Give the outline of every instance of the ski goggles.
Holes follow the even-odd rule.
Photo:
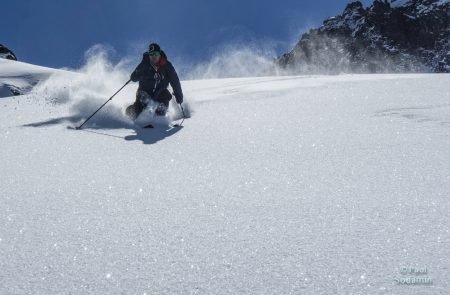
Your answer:
[[[149,56],[161,56],[161,53],[158,51],[152,51],[154,52],[149,52]]]

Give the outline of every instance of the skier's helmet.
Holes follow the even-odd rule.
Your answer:
[[[150,54],[155,53],[160,53],[161,51],[161,50],[160,46],[156,43],[152,43],[149,45],[149,49],[148,51]]]

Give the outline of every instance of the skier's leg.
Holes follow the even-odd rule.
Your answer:
[[[127,107],[125,112],[128,117],[133,120],[135,120],[137,117],[135,108],[135,104],[133,104]]]
[[[138,89],[136,96],[136,102],[139,102],[143,108],[144,109],[149,103],[152,98],[151,97],[151,96],[148,92],[141,90]]]
[[[144,108],[144,106],[139,102],[135,102],[135,103],[131,105],[126,108],[126,114],[130,119],[135,120],[143,110]]]
[[[172,96],[170,92],[166,89],[165,89],[163,90],[162,90],[156,99],[156,100],[159,104],[155,112],[156,115],[161,116],[165,116],[169,106],[169,101],[171,100]]]
[[[128,106],[126,110],[126,114],[133,120],[135,120],[144,109],[150,98],[150,96],[147,92],[140,90],[138,90],[136,94],[136,99],[133,105]]]

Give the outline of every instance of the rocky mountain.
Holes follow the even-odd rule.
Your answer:
[[[371,6],[365,8],[359,0],[348,4],[342,14],[326,19],[321,27],[312,29],[303,35],[292,51],[281,56],[278,60],[279,65],[290,72],[299,73],[329,73],[352,72],[372,73],[383,72],[450,72],[450,0],[375,0]]]
[[[17,60],[17,58],[15,54],[9,49],[3,45],[1,43],[0,45],[0,58],[10,59],[11,60]]]

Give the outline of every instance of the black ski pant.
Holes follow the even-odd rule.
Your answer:
[[[158,103],[158,107],[156,109],[155,114],[157,115],[164,116],[166,113],[169,106],[169,103],[172,98],[172,96],[168,89],[162,89],[154,98],[147,92],[143,90],[137,90],[135,102],[131,105],[127,107],[126,112],[127,115],[134,120],[139,116],[139,115],[151,101]]]

